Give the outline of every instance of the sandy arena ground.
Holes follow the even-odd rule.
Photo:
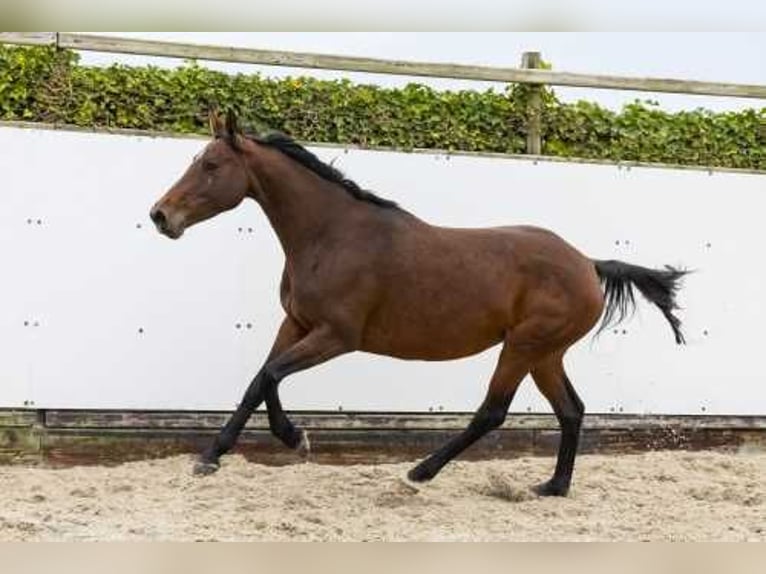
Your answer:
[[[573,490],[567,499],[538,498],[527,489],[550,474],[554,461],[550,458],[451,463],[434,481],[415,493],[398,480],[412,464],[326,466],[310,463],[275,468],[248,462],[239,456],[226,457],[220,473],[203,479],[190,476],[190,456],[130,463],[115,467],[82,467],[58,469],[0,466],[0,540],[474,540],[550,540],[753,540],[766,541],[766,454],[660,452],[637,455],[579,456]]]

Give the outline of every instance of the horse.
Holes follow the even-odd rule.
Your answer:
[[[285,315],[263,366],[252,379],[235,411],[194,464],[195,475],[207,475],[220,469],[220,457],[232,448],[250,415],[265,401],[271,433],[287,446],[305,457],[311,449],[307,432],[296,427],[283,410],[278,393],[279,383],[290,375],[351,352],[360,351],[411,360],[443,361],[473,355],[496,345],[503,345],[484,399],[467,428],[406,473],[410,482],[430,481],[451,460],[484,435],[503,424],[517,388],[528,373],[551,405],[562,432],[552,478],[531,488],[542,496],[567,496],[571,483],[584,407],[563,367],[564,354],[602,319],[601,330],[624,319],[636,306],[634,287],[666,316],[678,344],[684,343],[675,297],[686,271],[678,268],[651,269],[618,261],[592,260],[550,230],[531,226],[484,228],[448,228],[429,224],[396,204],[364,189],[282,132],[255,134],[243,132],[234,113],[210,112],[211,140],[149,212],[158,232],[177,240],[190,227],[238,206],[246,197],[255,200],[265,213],[286,256],[280,287],[280,299]]]

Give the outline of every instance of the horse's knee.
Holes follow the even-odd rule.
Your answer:
[[[271,373],[264,367],[258,374],[253,382],[248,388],[245,393],[242,403],[250,408],[255,408],[267,397],[269,390],[276,386],[276,381]]]

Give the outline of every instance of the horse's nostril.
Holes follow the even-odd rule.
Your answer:
[[[152,221],[160,228],[164,228],[167,222],[167,219],[164,213],[161,209],[153,209],[150,214]]]

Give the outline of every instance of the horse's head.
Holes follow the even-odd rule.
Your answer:
[[[159,231],[172,239],[178,239],[188,227],[228,210],[235,208],[247,196],[251,186],[257,184],[248,172],[244,158],[240,151],[245,140],[238,128],[234,113],[228,112],[224,121],[216,112],[210,112],[210,126],[214,138],[194,160],[183,175],[151,209],[150,216]]]

